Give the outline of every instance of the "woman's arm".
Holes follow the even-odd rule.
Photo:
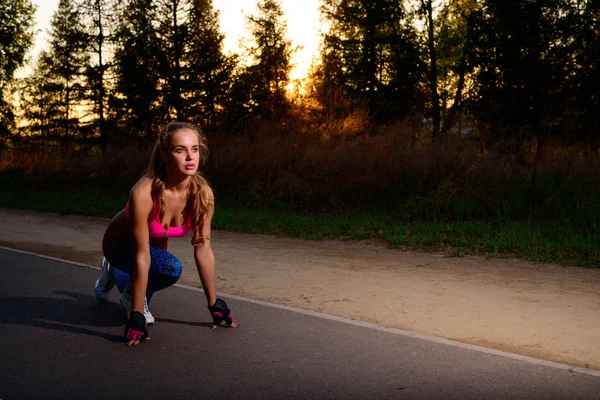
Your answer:
[[[129,201],[129,221],[133,238],[133,244],[134,260],[135,264],[131,288],[132,300],[132,312],[136,311],[144,315],[144,300],[148,282],[148,274],[151,262],[150,253],[148,219],[153,207],[152,199],[150,194],[151,182],[149,178],[144,178],[135,185],[130,194]],[[129,342],[129,344],[138,344]]]
[[[212,306],[216,302],[215,273],[215,259],[211,245],[211,223],[213,215],[213,209],[211,212],[204,216],[202,232],[201,232],[203,240],[204,241],[194,246],[194,257],[199,274],[203,289],[207,298],[208,306]]]
[[[194,256],[202,285],[207,299],[209,310],[213,319],[213,324],[212,328],[215,328],[225,321],[226,325],[230,327],[235,328],[239,326],[237,323],[233,322],[231,313],[226,304],[223,300],[216,297],[215,278],[215,258],[211,246],[211,223],[215,207],[204,217],[201,235],[204,241],[195,246]],[[214,205],[214,198],[211,190],[209,196]]]

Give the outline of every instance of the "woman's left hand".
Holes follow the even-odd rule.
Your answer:
[[[210,312],[213,319],[213,325],[210,329],[214,329],[220,326],[222,322],[225,322],[225,325],[232,328],[236,328],[240,325],[234,322],[231,312],[227,306],[227,304],[221,299],[217,297],[215,304],[208,307]]]

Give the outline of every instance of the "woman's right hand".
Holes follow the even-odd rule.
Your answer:
[[[129,219],[131,230],[133,237],[134,266],[132,288],[132,309],[143,313],[144,307],[144,296],[146,292],[148,283],[148,274],[151,264],[149,230],[148,223],[153,207],[153,201],[151,195],[151,179],[147,178],[143,178],[134,187],[131,192],[129,200]]]
[[[133,346],[137,345],[146,340],[149,340],[147,327],[146,320],[145,316],[141,313],[134,310],[131,314],[130,318],[125,326],[124,335],[127,341],[128,341],[127,346]]]

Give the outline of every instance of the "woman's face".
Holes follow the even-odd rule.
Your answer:
[[[198,169],[199,161],[199,144],[197,135],[194,131],[187,129],[181,129],[171,135],[170,138],[167,151],[162,153],[162,157],[167,166],[167,170],[169,174],[175,173],[190,176],[194,175]]]

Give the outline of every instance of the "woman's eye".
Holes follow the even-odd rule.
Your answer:
[[[176,153],[180,153],[184,150],[180,149],[176,149],[175,151]]]
[[[194,153],[198,152],[198,148],[194,148],[193,151]]]

